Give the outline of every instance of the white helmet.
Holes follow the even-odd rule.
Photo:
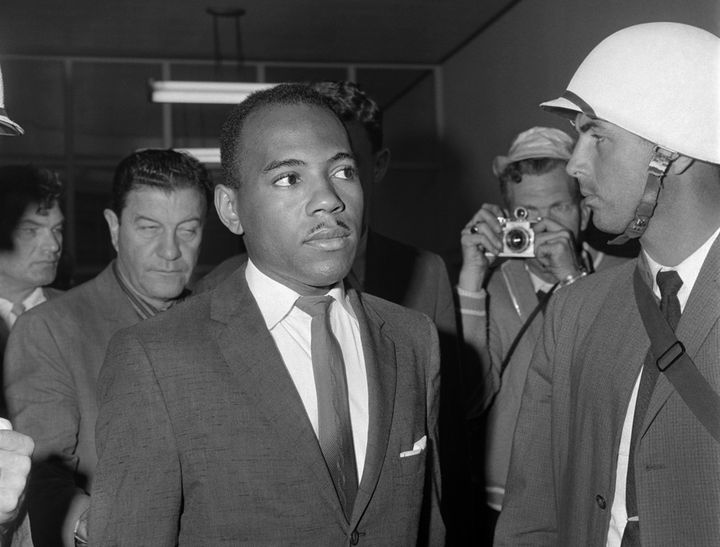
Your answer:
[[[1,69],[0,72],[0,135],[10,136],[21,135],[25,133],[21,126],[16,123],[9,118],[5,109],[4,102],[4,90]]]
[[[648,140],[667,150],[712,163],[720,165],[720,38],[702,29],[679,23],[660,22],[636,25],[614,33],[594,48],[576,71],[564,94],[560,98],[540,104],[544,109],[564,111],[573,115],[580,112],[607,121]]]

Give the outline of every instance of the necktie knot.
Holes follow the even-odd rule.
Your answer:
[[[683,283],[683,282],[676,270],[668,270],[666,271],[661,271],[657,273],[656,280],[661,294],[661,298],[671,298],[676,296]]]
[[[299,309],[310,315],[311,317],[315,317],[327,315],[330,306],[334,299],[328,295],[324,295],[320,296],[303,296],[297,299],[295,306]]]

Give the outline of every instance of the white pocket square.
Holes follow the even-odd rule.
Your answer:
[[[412,450],[406,451],[400,453],[400,458],[403,458],[417,455],[421,453],[425,450],[427,442],[427,438],[425,434],[423,437],[414,443]]]

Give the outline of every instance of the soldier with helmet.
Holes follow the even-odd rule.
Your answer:
[[[627,28],[608,37],[593,50],[577,70],[563,96],[540,106],[571,118],[580,137],[566,170],[577,179],[597,227],[618,235],[616,243],[638,238],[642,251],[637,260],[588,277],[558,292],[550,303],[541,336],[529,370],[516,430],[505,499],[496,534],[496,545],[716,546],[720,537],[720,161],[720,38],[701,29],[677,23],[648,23]]]

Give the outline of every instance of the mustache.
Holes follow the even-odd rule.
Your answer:
[[[325,221],[320,222],[309,231],[308,236],[311,236],[321,230],[330,229],[338,227],[342,228],[348,231],[348,232],[352,232],[352,230],[347,223],[346,223],[341,219],[337,219],[335,223],[331,224]]]

